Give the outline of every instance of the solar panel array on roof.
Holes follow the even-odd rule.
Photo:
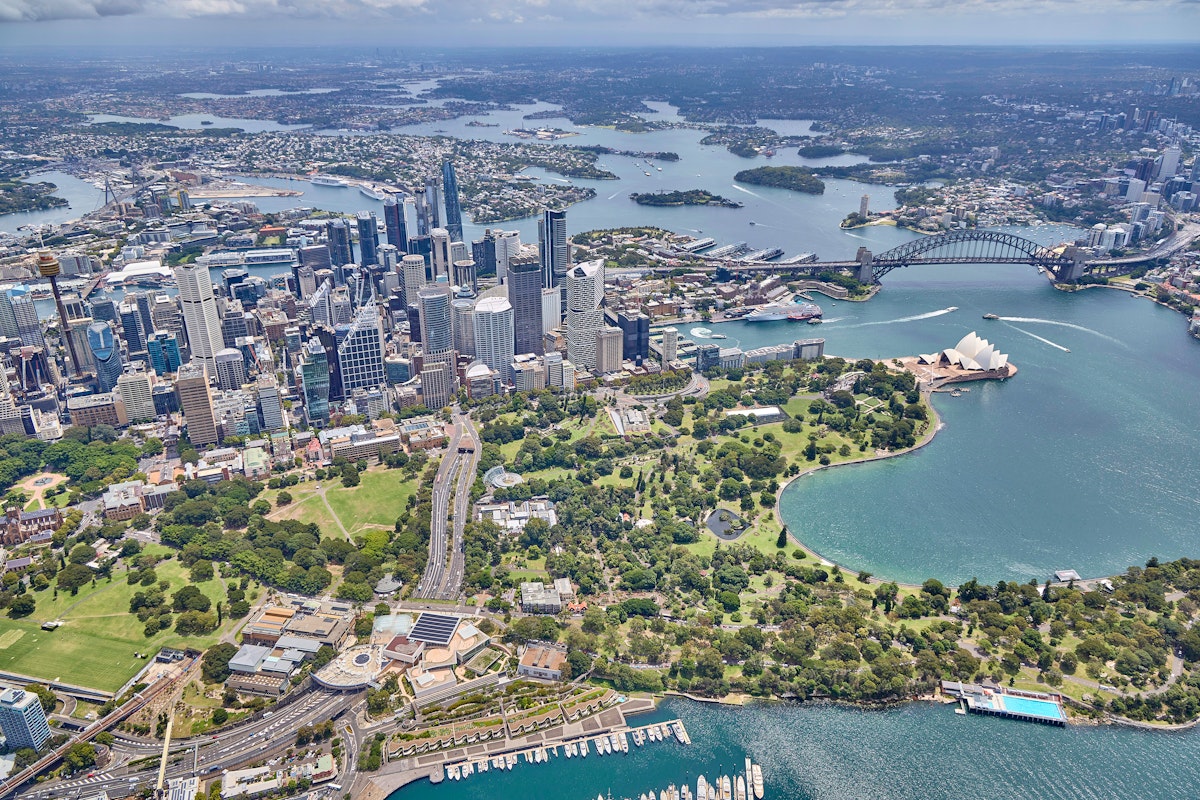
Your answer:
[[[448,644],[460,622],[460,618],[455,616],[431,613],[422,613],[408,634],[410,640],[425,642],[429,644],[444,645]]]

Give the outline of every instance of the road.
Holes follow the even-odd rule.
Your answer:
[[[465,572],[465,560],[463,544],[465,523],[470,517],[470,491],[475,479],[479,455],[479,441],[469,417],[456,415],[451,430],[451,439],[436,475],[433,488],[430,530],[429,556],[425,571],[414,595],[418,598],[441,600],[453,600],[458,598]],[[448,521],[452,518],[454,523],[452,539],[448,530]],[[450,512],[452,496],[454,501],[452,516]]]
[[[1194,240],[1200,237],[1200,222],[1186,222],[1180,228],[1150,250],[1131,256],[1121,258],[1099,259],[1088,261],[1089,265],[1096,267],[1107,267],[1126,264],[1135,264],[1171,256],[1190,245]]]
[[[296,729],[343,715],[363,699],[361,694],[339,694],[317,688],[307,691],[303,697],[273,713],[222,731],[219,736],[199,737],[174,743],[166,773],[168,779],[195,775],[206,778],[227,769],[280,754],[295,745]],[[78,777],[66,781],[32,785],[30,790],[15,795],[26,800],[44,800],[98,795],[102,790],[112,797],[128,796],[135,787],[152,787],[156,778],[162,746],[160,742],[143,742],[119,736],[112,746],[113,760],[109,768],[90,777]],[[349,751],[354,752],[357,743],[347,742]]]

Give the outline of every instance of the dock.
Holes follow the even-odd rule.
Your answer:
[[[941,685],[942,693],[958,699],[962,711],[1061,727],[1065,726],[1067,719],[1061,695],[971,684],[942,680]]]

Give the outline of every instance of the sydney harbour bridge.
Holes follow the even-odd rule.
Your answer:
[[[710,269],[724,269],[741,274],[817,274],[828,271],[848,271],[863,284],[876,284],[892,270],[909,266],[939,264],[1027,264],[1044,269],[1060,282],[1075,281],[1087,274],[1122,271],[1133,266],[1169,256],[1187,246],[1199,232],[1188,227],[1146,252],[1122,258],[1098,258],[1071,243],[1048,247],[1013,233],[987,230],[959,230],[919,238],[878,254],[861,246],[853,260],[792,263],[726,261],[711,260]]]

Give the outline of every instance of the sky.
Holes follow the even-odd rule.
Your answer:
[[[205,0],[0,0],[0,50],[56,43],[84,43],[123,47],[145,43],[218,44],[229,46],[286,44],[467,46],[678,45],[941,44],[1059,44],[1193,42],[1200,40],[1200,0],[207,0]]]

